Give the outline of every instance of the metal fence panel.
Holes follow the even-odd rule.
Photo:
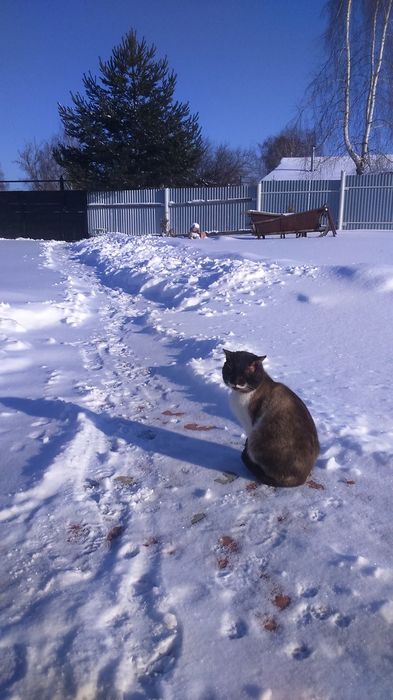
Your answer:
[[[117,231],[133,235],[158,234],[162,232],[162,221],[167,215],[175,235],[187,234],[193,222],[198,222],[204,231],[240,231],[249,229],[250,223],[246,212],[250,209],[260,209],[277,213],[313,209],[328,204],[334,220],[338,221],[340,194],[340,189],[345,180],[272,180],[261,182],[259,187],[252,185],[135,190],[88,193],[88,234],[107,231]],[[346,176],[344,189],[343,228],[393,229],[393,173],[375,173],[359,176]]]
[[[352,175],[346,177],[346,187],[344,209],[344,229],[393,229],[393,173],[387,172],[385,173],[365,174],[361,176]]]
[[[202,230],[211,231],[234,231],[248,229],[249,223],[246,210],[256,208],[256,186],[244,185],[240,186],[175,188],[168,189],[168,207],[165,211],[165,189],[137,190],[128,190],[112,192],[97,192],[88,194],[88,217],[90,234],[108,231],[118,231],[133,235],[158,234],[162,232],[162,224],[165,214],[169,214],[170,226],[177,235],[187,233],[194,222],[198,222]]]
[[[261,210],[275,213],[296,212],[318,208],[327,203],[334,219],[336,220],[338,215],[340,184],[340,180],[289,180],[283,181],[272,180],[268,181],[262,181],[261,204]]]
[[[130,190],[95,192],[88,194],[88,225],[90,235],[107,231],[128,233],[134,235],[142,235],[158,233],[161,229],[161,222],[164,216],[164,189],[146,189],[144,190]]]
[[[256,186],[242,185],[242,186],[183,188],[174,188],[170,190],[170,218],[171,226],[177,235],[187,233],[194,222],[199,223],[201,230],[210,231],[236,231],[249,229],[249,221],[246,213],[248,209],[256,208]]]

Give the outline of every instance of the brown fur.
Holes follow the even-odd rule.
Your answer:
[[[273,486],[291,487],[304,484],[319,454],[319,443],[315,424],[307,408],[301,399],[284,384],[274,381],[264,370],[262,364],[263,358],[247,353],[231,353],[225,350],[227,359],[223,369],[224,381],[236,392],[235,383],[246,383],[250,397],[247,406],[252,425],[248,432],[248,437],[242,457],[245,464],[259,480]],[[226,366],[228,362],[232,369],[232,380]],[[236,381],[234,379],[236,372],[240,372]]]

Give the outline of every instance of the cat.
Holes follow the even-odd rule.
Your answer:
[[[230,400],[232,410],[244,428],[247,438],[242,455],[243,462],[259,481],[270,486],[287,487],[299,486],[305,482],[318,456],[320,447],[316,428],[313,420],[303,401],[287,386],[272,379],[263,368],[263,362],[267,356],[259,356],[246,351],[231,351],[224,349],[226,358],[222,370],[223,382],[232,390]]]

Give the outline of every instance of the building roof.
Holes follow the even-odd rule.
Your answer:
[[[311,171],[311,157],[306,157],[282,158],[278,166],[264,177],[263,180],[292,180],[305,179],[309,180],[318,179],[340,179],[342,170],[348,175],[352,175],[356,174],[356,169],[353,160],[348,156],[315,156],[313,162],[313,171]],[[393,155],[376,155],[370,157],[371,164],[370,171],[374,172],[389,171],[393,171]]]

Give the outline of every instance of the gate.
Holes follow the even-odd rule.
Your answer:
[[[7,238],[24,238],[69,241],[80,240],[88,236],[87,215],[87,195],[85,191],[73,190],[63,190],[59,191],[0,191],[0,237]]]

